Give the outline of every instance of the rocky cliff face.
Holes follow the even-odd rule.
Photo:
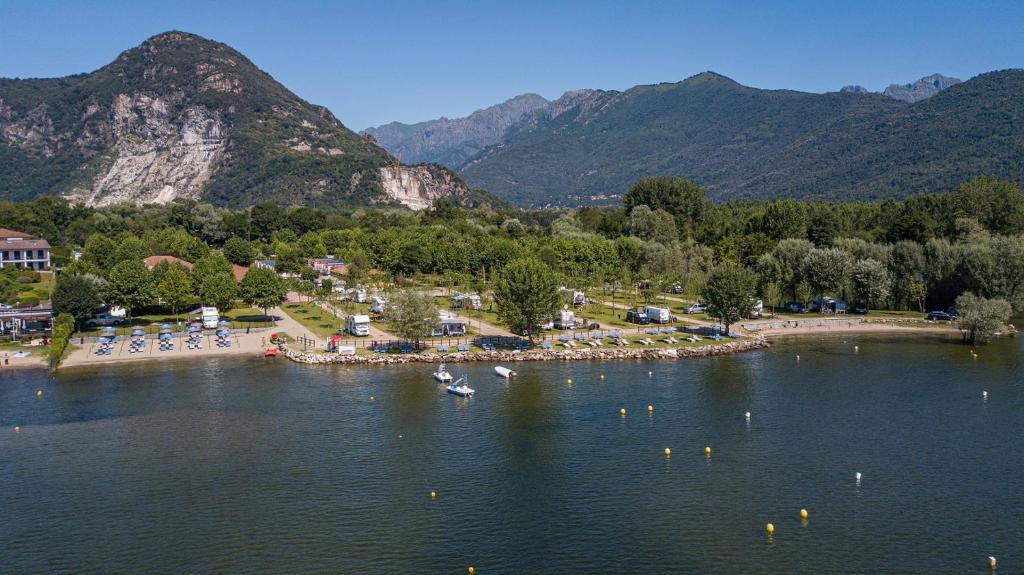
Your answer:
[[[389,202],[392,196],[381,180],[381,168],[393,164],[390,155],[375,143],[352,132],[325,109],[303,101],[230,47],[182,32],[171,32],[152,37],[95,72],[58,79],[28,80],[0,79],[0,188],[0,198],[27,199],[43,194],[63,194],[91,205],[168,202],[176,198],[200,199],[221,205],[242,206],[261,201],[324,206]],[[391,184],[426,203],[453,188],[437,169],[426,170],[432,178],[411,178],[406,186]]]
[[[928,98],[949,87],[961,83],[959,79],[950,77],[946,77],[939,74],[934,74],[920,79],[915,82],[901,85],[897,84],[892,84],[883,91],[884,95],[900,100],[912,103]]]
[[[364,131],[386,149],[407,163],[432,162],[458,169],[468,159],[484,148],[500,141],[508,128],[529,113],[548,104],[547,100],[536,94],[522,94],[500,104],[477,111],[466,117],[451,119],[445,117],[411,125],[394,122]]]
[[[149,203],[165,203],[177,198],[199,199],[206,185],[225,157],[226,137],[230,127],[217,113],[202,106],[187,106],[175,117],[169,111],[179,103],[141,94],[119,94],[113,101],[111,134],[114,144],[104,158],[96,178],[72,189],[68,195],[89,205],[105,205],[122,202]]]
[[[962,82],[958,78],[946,77],[939,74],[934,74],[920,79],[915,82],[906,84],[892,84],[880,94],[899,100],[911,103],[926,99],[952,86]],[[861,85],[847,85],[840,89],[840,93],[853,93],[865,94],[873,93]]]
[[[430,207],[436,199],[448,197],[457,200],[469,199],[470,190],[463,180],[450,171],[439,166],[429,165],[406,166],[381,168],[379,173],[382,185],[388,198],[417,211]]]

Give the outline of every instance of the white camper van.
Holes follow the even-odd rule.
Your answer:
[[[352,336],[364,337],[369,335],[369,326],[370,320],[367,315],[357,314],[353,315],[350,315],[346,318],[345,331]]]
[[[669,323],[671,320],[671,313],[669,309],[652,306],[647,306],[646,311],[647,315],[651,322],[658,323]]]
[[[372,303],[369,311],[373,314],[378,315],[383,315],[385,311],[386,300],[384,298],[377,296],[373,296],[371,299]]]
[[[216,329],[220,320],[219,315],[219,310],[215,307],[201,307],[201,316],[203,328],[210,329]]]

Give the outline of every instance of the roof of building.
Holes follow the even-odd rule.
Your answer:
[[[34,249],[43,248],[50,249],[50,246],[47,241],[27,233],[4,228],[0,228],[0,240],[4,240],[10,244],[16,244],[16,249]]]
[[[142,261],[147,268],[151,269],[160,263],[166,261],[170,263],[176,263],[189,270],[193,269],[193,265],[192,263],[177,257],[169,255],[156,255],[147,257]]]
[[[232,264],[232,271],[236,282],[241,282],[248,270],[248,267],[243,266],[236,264]]]

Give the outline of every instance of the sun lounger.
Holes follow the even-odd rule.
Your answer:
[[[552,346],[550,342],[548,341],[542,341],[540,344],[541,349],[546,350],[551,350]]]
[[[446,344],[442,344],[437,346],[437,349],[438,353],[448,353],[449,351],[449,346]]]

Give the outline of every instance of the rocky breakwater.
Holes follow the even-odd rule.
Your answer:
[[[437,354],[432,353],[408,354],[343,355],[289,350],[284,354],[292,361],[310,364],[361,364],[384,365],[423,362],[429,363],[486,362],[498,363],[528,361],[643,360],[677,359],[716,356],[769,347],[768,342],[762,337],[757,336],[731,342],[698,346],[673,348],[579,348],[564,350],[488,351],[465,353]]]

